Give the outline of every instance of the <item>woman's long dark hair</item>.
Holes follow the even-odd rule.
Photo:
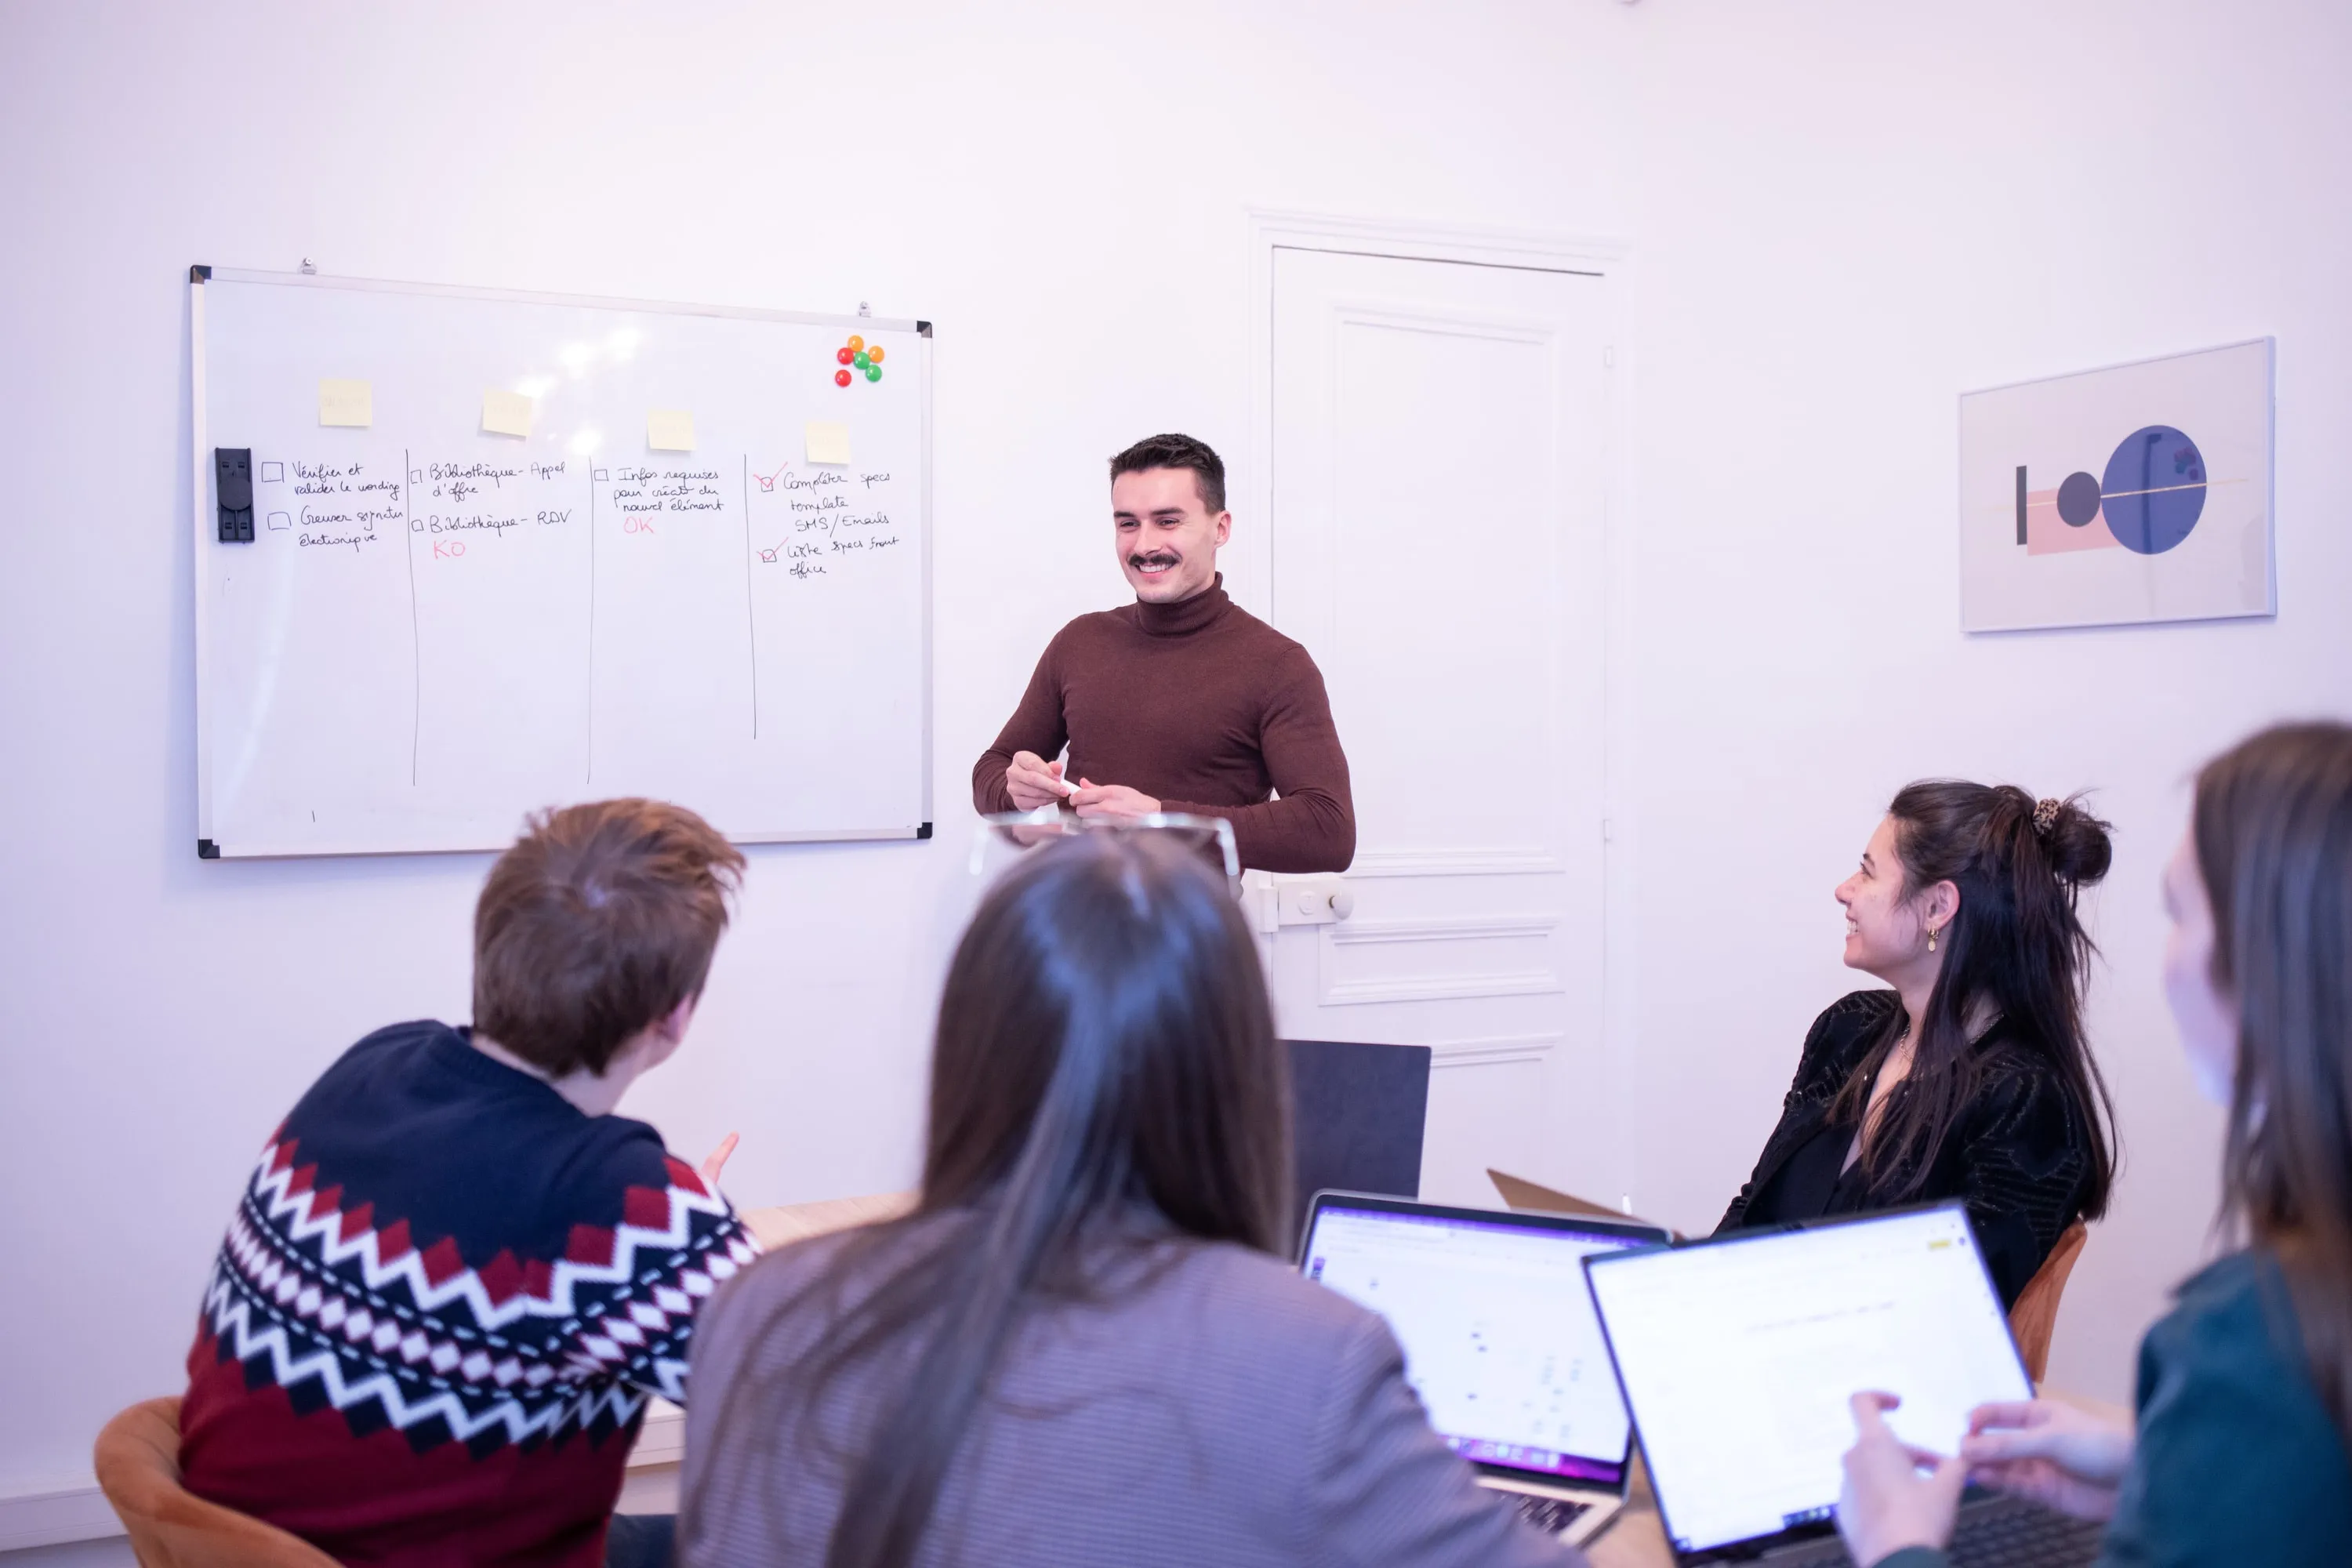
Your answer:
[[[2001,1068],[1999,1053],[1981,1050],[1970,1037],[1971,1014],[1989,1006],[2006,1021],[2003,1048],[2027,1051],[2054,1076],[2092,1150],[2079,1204],[2086,1219],[2104,1214],[2113,1179],[2112,1103],[2083,1032],[2081,1002],[2093,944],[2077,914],[2078,889],[2102,879],[2111,864],[2110,828],[2070,797],[2038,825],[2036,800],[2017,787],[1933,779],[1906,785],[1889,805],[1907,897],[1947,879],[1959,891],[1958,912],[1938,935],[1944,961],[1921,1018],[1913,1020],[1913,1066],[1864,1131],[1861,1160],[1874,1189],[1892,1204],[1917,1195],[1956,1123]],[[1880,1069],[1901,1038],[1899,1010],[1831,1108],[1832,1121],[1860,1126]]]
[[[1104,833],[1035,850],[987,894],[955,952],[939,1009],[921,1200],[912,1215],[845,1241],[822,1281],[779,1305],[760,1333],[808,1309],[826,1325],[785,1373],[704,1393],[722,1401],[714,1440],[772,1456],[772,1470],[812,1458],[787,1432],[816,1433],[814,1413],[833,1381],[856,1365],[878,1369],[887,1385],[880,1415],[839,1458],[846,1476],[825,1559],[827,1568],[905,1568],[930,1526],[944,1480],[1018,1327],[1041,1301],[1096,1295],[1121,1259],[1165,1253],[1169,1236],[1286,1249],[1291,1196],[1287,1074],[1254,945],[1223,879],[1166,835]],[[688,1496],[682,1523],[688,1544],[696,1537],[700,1498]]]
[[[2191,830],[2196,859],[2214,917],[2213,980],[2234,1003],[2240,1029],[2223,1163],[2223,1214],[2242,1216],[2254,1239],[2277,1256],[2290,1288],[2306,1363],[2339,1432],[2352,1438],[2352,727],[2328,722],[2279,726],[2256,734],[2207,764],[2198,777]]]

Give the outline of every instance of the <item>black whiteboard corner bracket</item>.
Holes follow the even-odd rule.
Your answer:
[[[208,838],[200,838],[197,842],[197,852],[200,859],[215,860],[220,858],[220,849],[215,842]]]
[[[933,836],[933,824],[929,822],[923,822],[918,828],[915,836],[918,840],[929,840]]]
[[[933,325],[930,321],[919,320],[916,322],[919,334],[928,339],[933,337]]]
[[[209,265],[196,264],[189,268],[189,280],[192,284],[209,281],[213,269]]]

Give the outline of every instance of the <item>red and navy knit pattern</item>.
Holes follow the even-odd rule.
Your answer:
[[[756,1251],[733,1211],[640,1121],[584,1116],[541,1082],[493,1061],[445,1025],[399,1025],[362,1040],[313,1087],[264,1151],[229,1229],[205,1294],[183,1418],[183,1467],[190,1490],[299,1533],[346,1562],[507,1561],[595,1564],[625,1458],[652,1393],[682,1401],[693,1319],[699,1305]]]

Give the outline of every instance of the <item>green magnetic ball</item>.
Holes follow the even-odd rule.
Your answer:
[[[882,367],[868,363],[864,373],[868,382],[878,382],[882,377]]]
[[[863,371],[871,367],[871,361],[869,356],[862,352],[854,356],[853,363],[856,369]]]

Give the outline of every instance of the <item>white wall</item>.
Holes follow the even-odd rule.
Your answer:
[[[1643,1075],[1639,1200],[1679,1224],[1713,1223],[1768,1132],[1810,1017],[1847,985],[1831,889],[1846,873],[1895,787],[1938,773],[2021,784],[2039,795],[2088,788],[2117,830],[2116,868],[2093,905],[2106,959],[2095,984],[2090,1027],[2122,1121],[2126,1178],[2071,1284],[2051,1366],[2058,1382],[2126,1398],[2137,1333],[2199,1257],[2215,1203],[2219,1116],[2198,1102],[2159,999],[2158,873],[2184,821],[2187,777],[2200,759],[2272,716],[2352,711],[2352,533],[2334,462],[2349,421],[2352,113],[2339,74],[2352,52],[2352,12],[2335,3],[1987,0],[1936,5],[1654,0],[1642,6],[1632,231],[1641,246],[1637,552],[1639,1071]],[[1964,638],[1956,632],[1956,392],[2266,334],[2278,337],[2277,621]]]
[[[1100,535],[1101,458],[1141,432],[1185,427],[1244,457],[1248,376],[1243,212],[1249,205],[1625,236],[1638,247],[1633,514],[1615,522],[1633,567],[1621,700],[1620,906],[1612,952],[1640,1079],[1637,1203],[1685,1226],[1709,1224],[1761,1143],[1811,1015],[1846,985],[1829,895],[1895,785],[1928,772],[2016,779],[2041,793],[2092,785],[2120,831],[2093,1019],[2129,1151],[2123,1196],[2076,1276],[2054,1370],[2075,1385],[2125,1393],[2130,1342],[2200,1248],[2212,1194],[2215,1118],[2195,1104],[2156,996],[2154,880],[2194,760],[2265,716],[2352,706],[2352,550],[2325,461],[2347,419],[2347,22],[2336,5],[1694,0],[1244,5],[1209,6],[412,5],[369,15],[303,5],[0,7],[0,442],[10,482],[0,588],[0,807],[8,888],[0,932],[0,1496],[79,1483],[97,1423],[128,1401],[176,1387],[200,1279],[252,1150],[300,1089],[351,1037],[390,1017],[463,1015],[476,858],[206,866],[194,860],[184,287],[190,261],[650,298],[926,315],[939,321],[939,838],[926,847],[762,849],[690,1051],[631,1103],[690,1152],[740,1126],[730,1189],[751,1203],[878,1189],[911,1173],[928,994],[962,883],[964,779],[1053,626],[1118,595]],[[1973,386],[2265,333],[2280,338],[2279,621],[1963,641],[1954,629],[1954,393]]]
[[[200,8],[162,5],[0,8],[0,446],[11,480],[0,595],[0,820],[7,823],[0,984],[0,1496],[86,1481],[88,1444],[106,1414],[178,1385],[203,1275],[253,1151],[307,1082],[360,1032],[392,1018],[466,1013],[469,915],[482,858],[202,865],[194,857],[184,273],[192,261],[495,287],[922,316],[938,322],[938,838],[927,846],[754,850],[748,893],[687,1054],[630,1102],[690,1152],[740,1127],[730,1191],[753,1204],[886,1189],[911,1177],[929,994],[969,848],[968,766],[1007,714],[1045,637],[1067,616],[1121,596],[1104,528],[1104,458],[1143,433],[1187,428],[1242,458],[1248,428],[1245,217],[1253,203],[1577,229],[1621,223],[1612,124],[1631,22],[1616,6],[1422,5],[1168,6],[405,5],[364,12],[298,4]]]

